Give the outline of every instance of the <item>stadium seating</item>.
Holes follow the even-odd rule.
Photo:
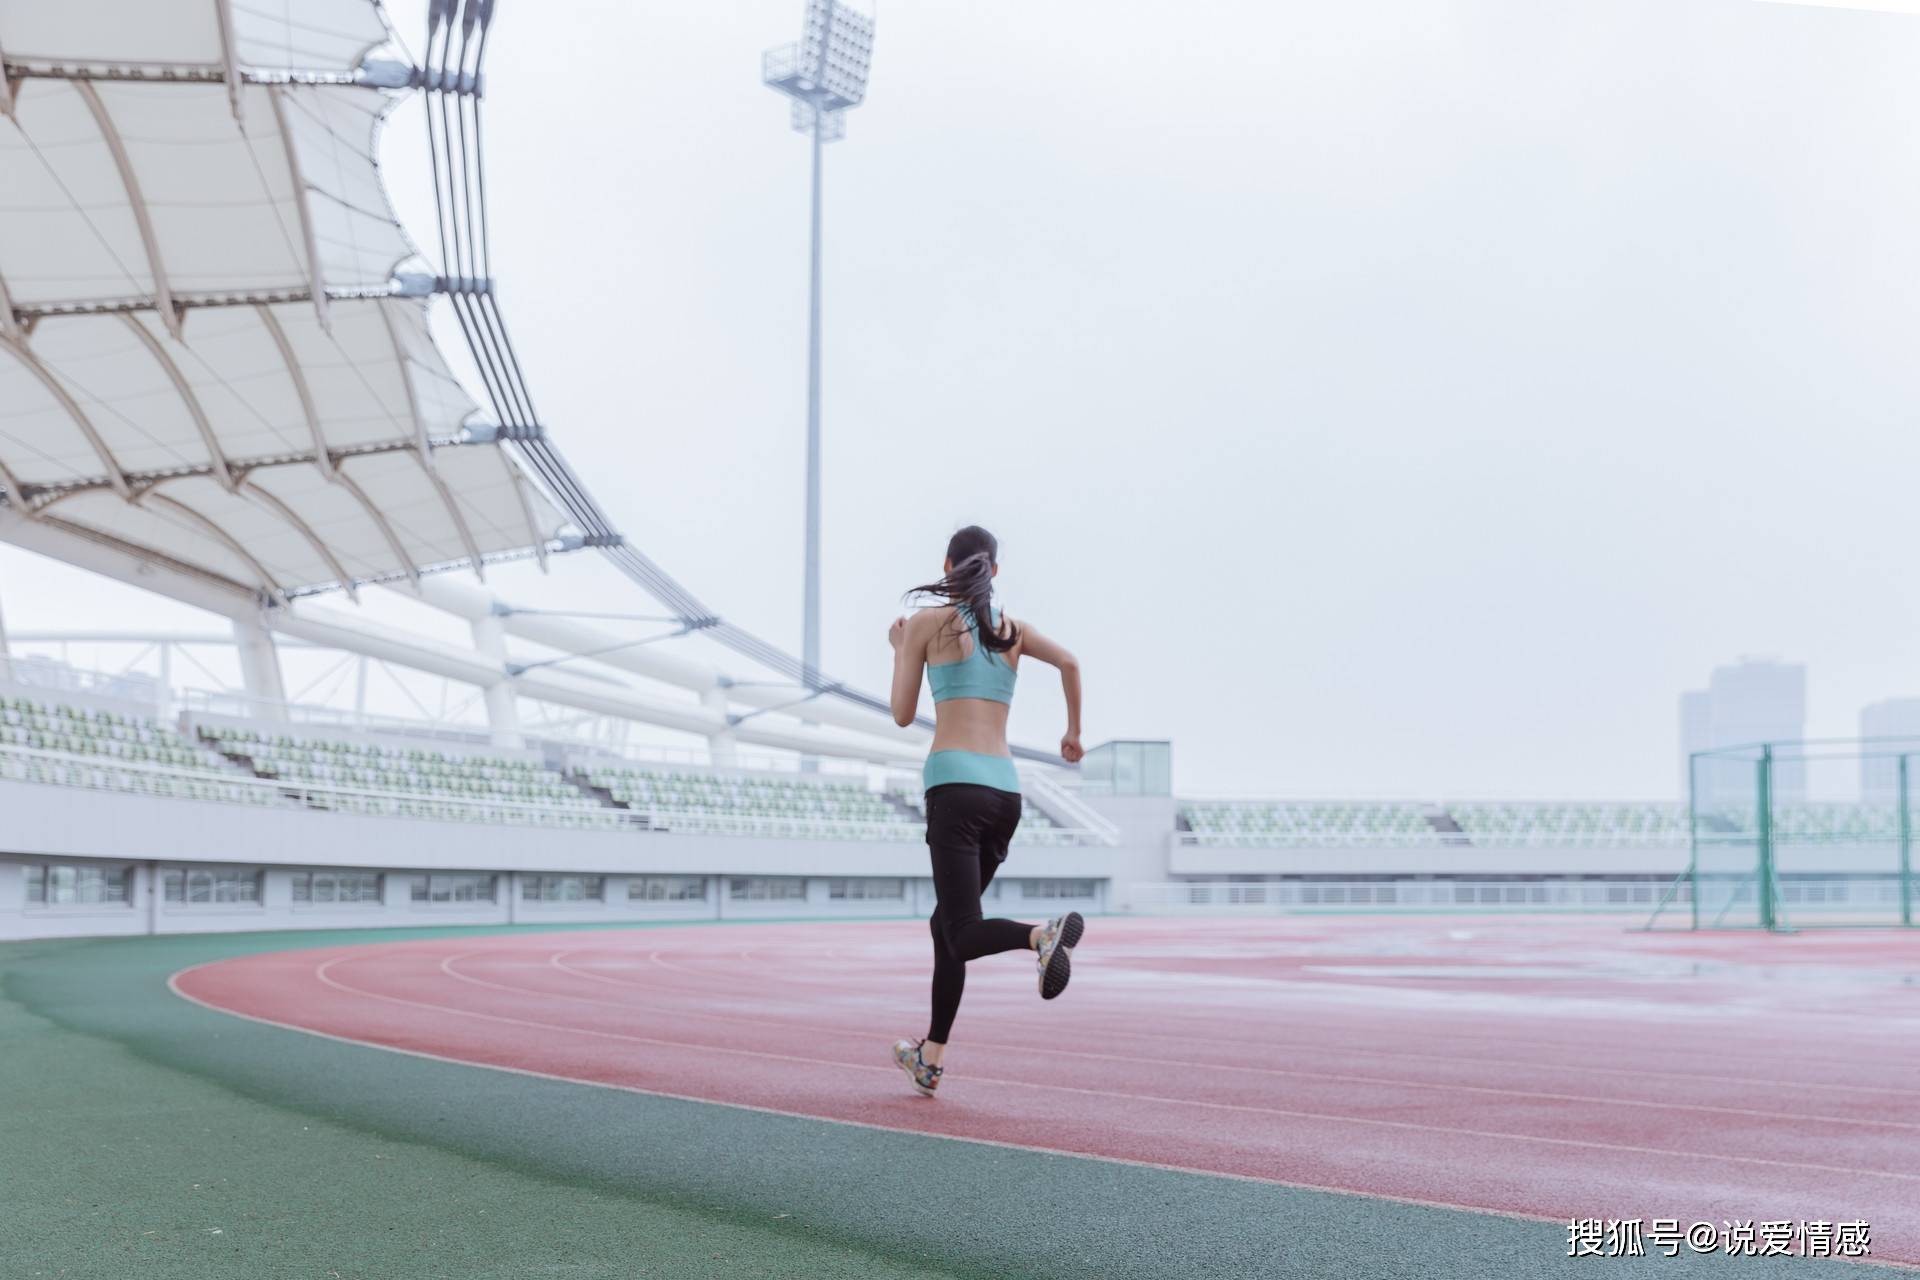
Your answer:
[[[1195,843],[1249,847],[1279,847],[1324,845],[1387,846],[1460,844],[1557,847],[1597,847],[1684,843],[1688,835],[1686,806],[1679,804],[1639,803],[1523,803],[1472,802],[1432,805],[1404,802],[1188,802],[1180,811]]]
[[[1427,819],[1425,807],[1415,803],[1286,801],[1234,802],[1187,802],[1180,811],[1188,829],[1204,843],[1251,847],[1321,844],[1381,845],[1441,844],[1446,836]]]
[[[1835,803],[1803,803],[1777,805],[1773,817],[1773,837],[1776,842],[1843,842],[1850,841],[1897,842],[1900,834],[1899,813],[1894,804],[1875,805]]]
[[[642,816],[646,827],[688,833],[761,834],[784,838],[919,841],[924,838],[924,815],[919,792],[904,782],[881,794],[854,780],[817,776],[780,776],[733,774],[695,768],[660,766],[598,766],[578,773],[575,780],[606,793],[614,802]],[[1028,805],[1015,841],[1030,844],[1072,844],[1073,837]]]
[[[1078,839],[1073,833],[1060,827],[1029,801],[1023,805],[1021,818],[1013,839],[1013,843],[1045,847],[1073,844]],[[924,795],[914,783],[894,784],[889,793],[897,802],[912,812],[913,839],[922,839],[925,819]]]
[[[809,839],[919,841],[924,831],[923,798],[905,779],[878,793],[856,779],[818,775],[744,774],[685,766],[599,765],[565,776],[534,761],[496,756],[462,756],[426,747],[344,741],[222,723],[197,725],[198,741],[150,717],[0,695],[0,779],[257,805],[289,804],[377,815],[592,829],[631,829]],[[1684,803],[1544,802],[1188,801],[1179,806],[1183,840],[1240,847],[1395,846],[1627,847],[1685,843],[1689,815]],[[1891,804],[1801,803],[1776,806],[1773,836],[1783,842],[1898,841],[1899,813]],[[1068,845],[1079,839],[1029,803],[1014,839],[1026,845]],[[1736,833],[1753,827],[1750,812],[1701,815],[1703,832]]]
[[[223,758],[153,719],[97,709],[45,703],[21,697],[0,697],[0,776],[11,780],[237,803],[272,804],[280,800],[270,789],[244,785]],[[58,753],[58,759],[26,752]],[[7,752],[6,747],[25,748],[20,752]]]
[[[592,829],[650,829],[692,834],[756,834],[778,838],[919,841],[925,832],[921,796],[905,783],[884,794],[846,777],[753,775],[670,766],[601,766],[564,776],[532,760],[455,755],[425,747],[338,740],[227,723],[199,723],[192,738],[152,718],[0,696],[0,779],[259,805],[289,804],[372,815]],[[1078,838],[1029,804],[1015,839],[1022,844],[1069,845]]]
[[[1474,843],[1484,845],[1578,847],[1638,846],[1654,843],[1684,843],[1688,835],[1688,814],[1685,804],[1631,803],[1522,803],[1474,802],[1445,804],[1444,811]]]
[[[606,792],[615,803],[643,815],[648,828],[693,832],[751,833],[804,838],[853,839],[909,839],[902,829],[909,818],[882,796],[851,780],[809,779],[724,774],[713,771],[662,766],[594,767],[576,776],[583,784]]]
[[[260,776],[294,784],[310,807],[376,815],[610,829],[626,826],[626,818],[537,763],[506,758],[450,755],[430,749],[261,732],[251,728],[225,724],[200,725],[199,735],[230,759],[243,764]]]

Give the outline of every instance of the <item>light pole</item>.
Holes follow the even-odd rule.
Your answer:
[[[820,661],[820,580],[822,151],[824,143],[845,137],[844,111],[864,101],[875,21],[834,0],[808,0],[801,41],[769,50],[763,57],[763,83],[790,98],[793,129],[811,135],[812,166],[807,418],[807,469],[803,659],[809,691],[817,687]]]

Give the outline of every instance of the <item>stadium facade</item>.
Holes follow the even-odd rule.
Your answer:
[[[0,811],[8,815],[0,864],[0,937],[315,927],[923,914],[932,907],[913,774],[880,766],[804,772],[617,756],[577,742],[534,739],[508,750],[469,725],[366,730],[187,711],[162,719],[150,704],[36,683],[0,682]],[[1166,744],[1115,743],[1094,749],[1088,778],[1028,771],[1028,816],[995,893],[1007,914],[1044,916],[1067,904],[1085,910],[1373,905],[1643,905],[1686,864],[1685,813],[1672,805],[1437,806],[1375,802],[1183,801],[1167,793],[1164,766],[1139,774],[1107,767],[1117,755],[1166,755]]]

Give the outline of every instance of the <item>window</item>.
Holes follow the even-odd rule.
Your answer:
[[[378,873],[338,871],[297,872],[292,879],[292,901],[297,904],[311,903],[378,904],[381,900],[381,877]]]
[[[1092,790],[1119,795],[1169,795],[1171,790],[1170,743],[1163,741],[1114,741],[1097,746],[1087,752],[1081,768],[1081,781]]]
[[[133,870],[130,866],[98,866],[63,863],[29,864],[26,869],[26,902],[30,906],[98,905],[130,905]]]
[[[522,900],[532,902],[604,902],[604,877],[573,875],[533,875],[521,877]]]
[[[798,877],[737,877],[729,879],[729,898],[734,901],[804,901],[806,897],[806,880]]]
[[[898,878],[859,878],[855,879],[829,879],[829,899],[836,901],[903,901],[905,896],[905,881]]]
[[[164,900],[171,904],[234,904],[257,905],[261,902],[261,871],[257,868],[220,867],[216,868],[171,868],[163,874]]]
[[[628,900],[633,901],[704,901],[707,893],[706,877],[700,876],[649,875],[630,877],[628,881]]]
[[[1040,879],[1020,881],[1022,899],[1081,899],[1092,898],[1095,892],[1094,881],[1090,879]]]
[[[410,897],[414,903],[446,904],[451,903],[496,902],[497,877],[490,874],[434,874],[411,876]]]

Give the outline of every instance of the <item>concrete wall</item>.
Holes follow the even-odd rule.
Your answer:
[[[1633,847],[1563,847],[1465,846],[1252,848],[1181,844],[1169,833],[1166,867],[1169,876],[1277,876],[1398,875],[1472,877],[1497,876],[1570,876],[1623,875],[1673,877],[1686,870],[1690,854],[1686,844]],[[1898,870],[1897,843],[1780,842],[1775,847],[1776,871],[1782,875],[1886,875]],[[1757,854],[1750,844],[1703,851],[1703,864],[1730,871],[1757,868]]]
[[[1110,879],[1110,910],[1123,911],[1136,908],[1129,898],[1128,885],[1166,880],[1169,874],[1168,856],[1179,801],[1169,797],[1109,796],[1088,793],[1082,798],[1119,830],[1119,846],[1102,850]]]
[[[925,846],[913,841],[838,841],[634,831],[586,831],[332,813],[287,806],[248,806],[0,780],[0,938],[430,923],[462,924],[926,915],[934,905]],[[1169,797],[1086,796],[1086,800],[1120,832],[1118,846],[1015,847],[985,906],[990,915],[1039,920],[1066,910],[1159,910],[1150,887],[1177,878],[1622,876],[1671,877],[1687,865],[1686,847],[1528,848],[1467,846],[1266,848],[1181,844],[1174,830],[1177,802]],[[47,859],[134,866],[133,902],[114,906],[27,906],[23,867]],[[263,868],[263,900],[257,904],[166,904],[158,887],[167,867],[224,865]],[[293,876],[302,869],[374,870],[385,874],[383,902],[375,904],[305,904],[292,901]],[[464,904],[412,902],[410,876],[438,871],[500,875],[496,901]],[[522,877],[537,873],[607,876],[602,902],[548,903],[525,900]],[[647,873],[708,876],[706,898],[688,904],[627,899],[628,880]],[[1813,858],[1782,848],[1781,871],[1884,868],[1887,851],[1825,848]],[[727,882],[738,877],[804,878],[805,897],[745,901],[730,896]],[[896,878],[905,882],[901,897],[875,900],[830,897],[831,879]],[[1090,891],[1073,899],[1025,896],[1037,880],[1090,880]]]
[[[926,869],[927,850],[920,841],[841,841],[629,831],[587,831],[377,816],[179,799],[0,780],[0,852],[133,861],[212,862],[352,868],[432,868],[461,870],[880,876],[914,875]],[[1105,877],[1112,865],[1114,850],[1097,847],[1020,847],[1014,849],[1022,874],[1037,876]]]
[[[157,797],[0,780],[0,939],[113,934],[437,924],[535,923],[590,920],[737,919],[814,915],[840,917],[926,915],[934,904],[925,846],[919,841],[837,841],[633,831],[582,831],[373,816]],[[1017,918],[1041,919],[1066,909],[1103,910],[1117,851],[1098,847],[1017,847],[987,910]],[[103,905],[28,905],[25,868],[34,863],[131,866],[131,903]],[[166,869],[196,867],[257,867],[264,872],[258,904],[166,903],[160,886]],[[312,870],[375,870],[385,874],[380,904],[294,903],[293,876]],[[411,876],[436,872],[486,873],[500,876],[493,903],[419,903],[410,899]],[[603,901],[552,903],[525,900],[522,876],[534,874],[595,874],[607,877]],[[628,900],[628,881],[646,873],[707,876],[707,896],[701,903]],[[737,900],[727,886],[736,877],[803,878],[804,899]],[[902,896],[872,900],[831,897],[832,879],[900,879]],[[1072,899],[1025,897],[1023,881],[1091,880],[1092,892]]]
[[[1169,832],[1166,868],[1172,876],[1368,875],[1477,876],[1535,875],[1552,876],[1605,874],[1675,876],[1687,868],[1689,853],[1686,845],[1611,848],[1462,846],[1249,848],[1220,845],[1183,845]]]
[[[831,876],[787,868],[780,879],[801,881],[805,896],[800,900],[742,901],[729,895],[733,876],[707,875],[705,897],[696,901],[630,900],[631,873],[605,875],[601,901],[528,902],[524,873],[497,872],[494,901],[467,903],[415,902],[410,894],[413,876],[432,872],[422,867],[384,868],[380,902],[343,904],[296,903],[293,899],[293,878],[306,871],[342,869],[258,865],[262,889],[259,903],[169,903],[162,890],[166,871],[223,864],[114,860],[43,859],[0,853],[0,940],[82,936],[458,924],[519,924],[754,919],[815,916],[837,918],[924,916],[933,908],[932,880],[905,876],[877,877],[903,880],[901,897],[872,900],[833,899]],[[122,905],[29,905],[26,900],[26,867],[44,863],[130,866],[130,900]],[[1023,888],[1041,877],[1020,876],[993,885],[985,904],[989,913],[1037,921],[1073,908],[1092,913],[1106,908],[1104,881],[1094,880],[1090,895],[1027,897]]]

